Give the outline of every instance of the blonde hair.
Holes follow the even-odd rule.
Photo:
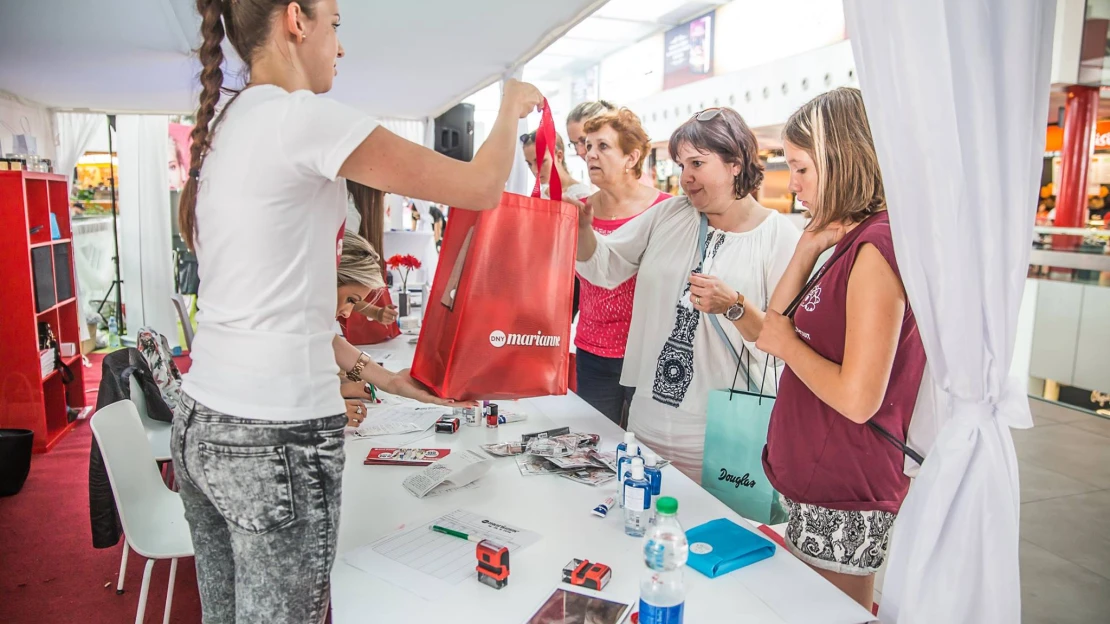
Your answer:
[[[812,218],[810,229],[819,230],[833,223],[846,221],[859,222],[871,215],[887,209],[882,178],[862,96],[858,89],[842,87],[818,96],[803,106],[790,117],[783,130],[784,139],[804,150],[813,158],[818,178],[818,186],[815,199],[809,206]]]
[[[337,271],[337,286],[358,285],[375,290],[385,287],[381,266],[381,258],[368,241],[360,236],[349,231],[344,231],[343,244],[340,262]]]

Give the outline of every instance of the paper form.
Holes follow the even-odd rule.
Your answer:
[[[405,434],[425,431],[431,428],[438,418],[450,412],[439,406],[384,405],[368,408],[366,418],[356,430],[355,435],[359,437],[364,437]]]
[[[410,591],[429,600],[443,599],[455,591],[455,586],[476,578],[476,543],[430,530],[433,524],[496,542],[509,548],[511,559],[520,550],[540,540],[540,534],[519,528],[464,510],[456,510],[432,521],[408,527],[344,555],[344,560],[349,564],[367,573]]]

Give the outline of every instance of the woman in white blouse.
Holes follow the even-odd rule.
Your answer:
[[[709,322],[708,315],[716,315],[734,348],[740,352],[742,343],[752,353],[750,374],[756,381],[763,376],[765,356],[755,348],[769,298],[789,262],[801,232],[782,215],[759,204],[752,195],[764,178],[756,138],[738,113],[725,107],[700,112],[676,130],[669,142],[670,156],[682,168],[681,185],[686,195],[661,202],[609,236],[597,235],[591,226],[593,215],[588,205],[580,209],[577,271],[582,279],[609,289],[636,275],[638,280],[621,384],[638,389],[630,407],[629,427],[646,446],[672,461],[684,474],[700,483],[709,392],[730,387],[737,367],[732,352]],[[699,240],[699,226],[703,216],[709,221],[705,240]]]

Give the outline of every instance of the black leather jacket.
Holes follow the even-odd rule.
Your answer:
[[[163,399],[144,357],[136,348],[128,348],[113,352],[103,359],[102,374],[96,409],[130,398],[130,375],[138,375],[148,407],[149,416],[157,421],[172,422],[173,413]],[[110,548],[117,544],[123,532],[107,473],[95,437],[92,437],[89,464],[89,507],[93,544],[94,548]]]

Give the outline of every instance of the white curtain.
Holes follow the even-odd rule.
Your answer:
[[[74,167],[79,159],[85,152],[89,144],[98,130],[107,123],[106,115],[101,114],[54,112],[54,126],[56,134],[56,159],[54,163],[55,172],[66,176],[71,180]]]
[[[1023,380],[1009,378],[1019,306],[1024,288],[1043,152],[1055,4],[1054,0],[913,0],[844,0],[847,23],[885,183],[899,268],[921,332],[934,381],[935,417],[943,425],[899,513],[878,616],[885,623],[1020,622],[1018,470],[1010,429],[1032,427]]]
[[[534,183],[534,178],[524,158],[523,151],[517,141],[512,168],[506,186],[506,191],[523,195],[531,195]],[[501,91],[503,96],[505,82],[510,79],[522,80],[523,68],[504,76],[501,82]],[[518,121],[517,137],[528,132],[528,126],[527,119],[523,118]]]
[[[430,117],[426,117],[424,120],[425,128],[422,142],[423,146],[431,149],[435,149],[435,130],[434,119]]]
[[[104,114],[94,114],[54,112],[54,120],[56,158],[54,165],[55,172],[66,176],[68,184],[72,184],[73,170],[78,160],[84,153],[97,130],[108,121]],[[88,313],[86,299],[83,295],[79,271],[77,277],[74,281],[75,291],[81,316],[79,324],[79,333],[82,341],[90,337],[85,319]],[[73,228],[74,248],[79,248],[77,228]]]
[[[424,120],[417,120],[390,118],[383,118],[378,121],[383,127],[403,138],[407,140],[418,144],[423,145],[425,137],[425,128],[426,124]]]
[[[140,328],[150,326],[167,338],[171,348],[180,346],[176,313],[171,300],[174,285],[170,197],[167,158],[169,148],[168,117],[156,115],[119,115],[117,119],[117,151],[119,156],[120,258],[128,337],[135,338]]]

